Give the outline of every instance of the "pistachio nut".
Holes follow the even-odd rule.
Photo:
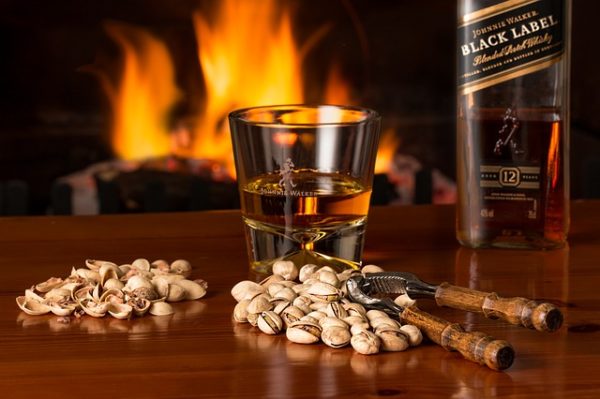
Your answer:
[[[282,276],[285,280],[294,281],[298,276],[298,270],[294,263],[290,261],[284,261],[280,260],[275,262],[272,267],[273,274],[277,274]]]
[[[419,345],[422,341],[423,337],[421,332],[420,329],[413,325],[412,325],[406,324],[408,325],[404,325],[399,329],[408,336],[409,343],[411,346],[415,346]]]
[[[381,342],[380,338],[370,331],[364,330],[352,336],[351,340],[351,344],[355,351],[359,353],[364,355],[368,355],[378,353],[380,348]]]
[[[328,326],[322,330],[321,336],[321,340],[328,346],[332,348],[340,348],[345,346],[349,344],[351,340],[351,335],[348,329],[343,327],[335,326]]]
[[[320,338],[321,334],[321,328],[318,324],[308,321],[304,321],[300,320],[293,323],[289,325],[286,331],[286,337],[291,341],[296,343],[305,344],[309,344],[318,342]]]
[[[272,311],[266,311],[259,314],[257,321],[257,325],[260,330],[265,333],[271,335],[275,335],[282,331],[283,325],[283,321],[279,315]]]

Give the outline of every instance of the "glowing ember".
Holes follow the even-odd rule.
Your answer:
[[[381,136],[376,160],[375,169],[375,174],[381,173],[385,173],[389,171],[391,163],[394,162],[394,158],[397,149],[399,145],[399,140],[396,134],[393,129],[388,129],[383,131]]]

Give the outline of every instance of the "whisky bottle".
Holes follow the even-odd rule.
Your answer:
[[[457,218],[457,238],[461,244],[470,247],[531,248],[548,249],[564,246],[569,226],[569,116],[570,0],[460,0],[458,14],[457,146],[457,179],[458,189]]]

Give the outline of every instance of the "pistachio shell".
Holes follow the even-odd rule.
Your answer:
[[[160,316],[169,315],[174,313],[173,307],[169,304],[165,302],[154,302],[151,306],[149,311],[151,315]]]
[[[321,340],[328,346],[332,348],[340,348],[345,346],[349,344],[351,340],[351,335],[348,328],[336,326],[330,326],[325,328],[324,328],[321,334]]]
[[[338,302],[330,302],[326,307],[325,312],[327,316],[342,319],[348,316],[347,312],[343,305]]]
[[[285,325],[288,326],[294,322],[299,321],[305,314],[301,309],[295,306],[290,306],[284,310],[281,314],[281,316],[283,320]]]
[[[316,274],[319,281],[329,284],[339,289],[340,283],[336,273],[329,271],[320,271]]]
[[[112,278],[107,280],[106,280],[103,287],[105,290],[116,289],[121,290],[125,287],[124,283],[117,279]]]
[[[381,349],[385,351],[401,351],[406,350],[409,346],[409,340],[406,334],[398,329],[392,328],[390,329],[385,328],[376,330],[376,335],[380,338],[381,342]]]
[[[206,289],[198,283],[188,280],[184,279],[182,280],[178,280],[173,283],[181,287],[185,290],[185,299],[190,300],[194,300],[202,298],[206,293]]]
[[[103,287],[106,281],[110,279],[119,279],[121,275],[121,272],[115,264],[106,262],[103,263],[98,272],[100,277],[100,283]]]
[[[328,327],[341,327],[347,329],[349,329],[349,325],[342,320],[334,317],[324,317],[319,320],[319,325],[324,329]]]
[[[308,321],[304,321],[300,320],[289,325],[286,331],[286,337],[291,341],[296,343],[307,344],[315,343],[319,341],[321,334],[321,327],[314,323]]]
[[[368,355],[378,353],[380,348],[381,342],[380,338],[373,333],[369,331],[364,330],[353,336],[352,335],[351,342],[352,347],[360,354]]]
[[[114,265],[117,266],[113,263],[108,261],[101,260],[87,259],[85,261],[85,266],[91,270],[98,272],[100,270],[101,266],[106,264],[110,265]]]
[[[423,337],[421,331],[416,326],[407,324],[408,325],[404,325],[399,329],[407,335],[409,342],[410,346],[415,346],[419,345],[422,341]]]
[[[150,308],[152,304],[153,303],[149,300],[145,298],[132,298],[126,303],[133,307],[133,313],[137,316],[143,316]]]
[[[319,281],[312,284],[306,292],[309,296],[309,297],[315,301],[322,302],[333,302],[341,299],[342,295],[341,291],[335,287],[329,284],[325,283]]]
[[[312,301],[309,297],[302,295],[299,296],[293,300],[292,304],[300,309],[306,314],[306,313],[310,313],[311,309],[310,306],[312,302]]]
[[[304,282],[308,279],[317,271],[318,267],[317,265],[311,264],[306,264],[300,268],[299,275],[299,280],[300,282]]]
[[[277,283],[282,281],[285,279],[280,275],[276,274],[272,274],[261,281],[259,284],[260,285],[266,288],[270,285],[274,283]]]
[[[384,312],[379,310],[372,309],[368,311],[367,310],[366,315],[367,319],[370,320],[382,317],[389,317],[389,315],[388,314]]]
[[[154,284],[157,280],[162,280],[168,283],[168,284],[172,284],[176,281],[182,280],[186,278],[182,275],[168,274],[167,275],[163,275],[153,276],[151,280]]]
[[[127,304],[113,303],[111,303],[109,307],[108,308],[108,313],[112,316],[118,319],[129,319],[133,312],[133,307]]]
[[[247,299],[241,301],[237,303],[235,307],[234,306],[233,317],[234,321],[238,322],[239,323],[244,323],[248,322],[248,313],[247,308],[250,302],[251,301]]]
[[[94,282],[99,282],[100,280],[100,276],[98,272],[96,271],[85,268],[81,268],[76,270],[76,274],[86,280]]]
[[[44,295],[44,299],[47,300],[55,300],[65,298],[70,298],[71,292],[70,290],[62,288],[53,288],[53,289],[49,291]]]
[[[149,261],[147,259],[143,258],[139,258],[135,260],[134,260],[131,265],[132,268],[137,269],[141,271],[147,271],[147,272],[151,270],[151,266]]]
[[[190,263],[186,260],[180,259],[173,261],[170,267],[170,272],[176,274],[182,275],[187,278],[187,277],[191,276],[192,271],[192,267]]]
[[[396,304],[402,307],[408,307],[413,305],[417,302],[415,300],[410,298],[407,294],[402,294],[395,298],[394,301]]]
[[[361,272],[364,274],[373,273],[377,273],[384,272],[384,269],[378,266],[369,264],[371,265],[364,265],[366,266],[362,267]]]
[[[61,286],[64,282],[62,278],[52,277],[44,282],[43,282],[36,285],[35,288],[38,292],[46,293],[57,287]]]
[[[21,310],[30,315],[41,315],[50,312],[50,307],[37,301],[33,299],[28,298],[25,296],[20,296],[16,298],[17,304]]]
[[[269,299],[265,294],[261,294],[252,299],[249,304],[247,309],[248,313],[254,314],[258,314],[262,312],[270,310],[273,308],[273,304],[269,300]]]
[[[89,315],[93,317],[104,317],[108,310],[110,303],[98,303],[91,299],[84,299],[78,302],[84,312]]]
[[[52,313],[58,316],[67,316],[73,313],[76,308],[77,308],[77,304],[73,303],[68,303],[70,304],[50,304],[49,306]]]
[[[265,287],[261,286],[253,281],[246,280],[238,283],[231,289],[231,294],[237,302],[241,301],[243,299],[250,299],[259,293],[265,292]]]
[[[186,291],[182,286],[175,284],[168,284],[168,291],[167,296],[166,298],[167,302],[177,302],[181,301],[185,299],[187,295]]]
[[[280,316],[275,313],[271,311],[266,311],[259,314],[257,321],[257,325],[260,330],[265,333],[271,335],[275,335],[282,331],[283,322]]]
[[[132,291],[138,288],[144,287],[153,289],[153,286],[151,282],[147,279],[139,275],[135,275],[128,279],[125,286],[125,290]]]
[[[285,280],[294,281],[298,276],[298,270],[294,263],[290,261],[284,261],[280,260],[275,262],[272,267],[273,274],[277,274],[282,276]]]
[[[157,274],[166,274],[170,272],[170,267],[169,263],[165,260],[161,259],[160,259],[153,261],[151,264],[151,270],[152,270]]]

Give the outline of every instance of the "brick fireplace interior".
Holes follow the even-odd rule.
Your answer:
[[[115,77],[122,66],[122,50],[110,34],[110,26],[147,32],[164,43],[174,65],[174,80],[183,94],[170,114],[172,126],[190,115],[206,101],[207,83],[198,65],[198,38],[191,18],[196,13],[211,25],[219,0],[165,2],[161,0],[109,0],[100,2],[23,0],[4,0],[0,5],[0,33],[3,57],[0,66],[0,158],[1,214],[23,214],[70,213],[56,208],[56,201],[71,195],[57,187],[57,181],[97,163],[114,160],[117,155],[109,137],[116,117],[96,71]],[[294,41],[304,50],[301,75],[305,102],[323,102],[334,69],[348,102],[377,109],[384,117],[384,130],[392,131],[396,138],[395,154],[416,160],[422,169],[437,171],[451,182],[455,176],[454,136],[455,40],[456,3],[448,0],[332,0],[278,0],[276,5],[289,11]],[[600,75],[597,71],[598,44],[593,40],[593,19],[586,17],[600,13],[600,2],[575,1],[572,40],[572,139],[571,150],[572,198],[600,196],[596,184],[600,167]],[[227,187],[222,186],[228,208],[236,205]],[[241,0],[256,6],[261,0]],[[209,203],[195,209],[216,207]]]

